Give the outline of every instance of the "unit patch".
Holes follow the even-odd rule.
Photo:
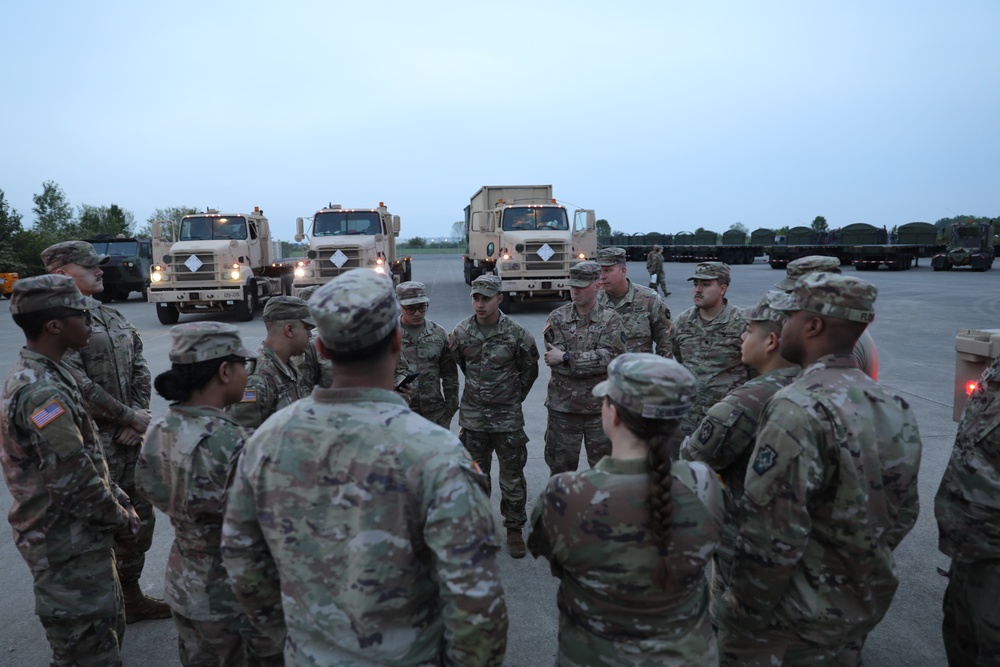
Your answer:
[[[245,390],[243,395],[242,402],[256,402],[256,390]]]
[[[698,434],[698,439],[701,444],[706,444],[712,436],[714,431],[714,423],[710,420],[704,420],[699,429]]]
[[[42,429],[54,420],[65,413],[64,408],[54,399],[38,410],[29,417],[37,428]]]
[[[769,470],[774,467],[777,462],[778,455],[770,446],[766,446],[759,450],[752,466],[753,470],[759,475],[763,475]]]

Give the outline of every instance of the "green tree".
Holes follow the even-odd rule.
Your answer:
[[[54,181],[45,181],[42,193],[33,195],[34,206],[33,211],[36,216],[35,230],[42,234],[61,240],[68,240],[75,234],[72,208],[64,191]]]
[[[159,220],[171,220],[176,226],[184,216],[199,213],[195,207],[179,206],[178,207],[160,208],[155,209],[151,215],[147,218],[146,223],[136,230],[135,236],[141,238],[151,238],[152,234],[152,223]]]
[[[82,238],[90,238],[100,235],[108,235],[114,237],[121,235],[128,237],[132,236],[135,221],[133,212],[121,209],[117,204],[98,207],[84,204],[79,207],[79,211],[76,235]]]
[[[426,248],[427,242],[425,238],[417,236],[409,239],[407,246],[411,248]]]
[[[24,231],[21,222],[21,216],[15,209],[11,208],[5,198],[4,190],[0,190],[0,272],[10,272],[23,273],[27,268],[27,264],[21,260],[16,251],[18,237],[22,235]]]
[[[460,220],[452,223],[451,228],[451,238],[456,239],[460,239],[464,240],[466,237],[466,229],[464,220]]]
[[[739,222],[734,222],[736,223],[731,224],[728,231],[738,231],[748,235],[749,231],[748,228],[743,223]]]
[[[609,223],[606,219],[598,219],[596,222],[596,228],[598,237],[607,237],[612,235],[612,230]]]
[[[828,224],[826,219],[822,216],[816,216],[811,224],[812,229],[819,232],[826,231],[828,228]]]

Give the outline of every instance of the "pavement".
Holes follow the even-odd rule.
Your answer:
[[[936,570],[948,567],[948,559],[938,551],[932,501],[951,450],[956,428],[952,415],[956,329],[1000,328],[1000,271],[932,273],[927,259],[918,268],[901,272],[861,272],[856,275],[879,286],[876,318],[870,329],[880,353],[880,382],[910,401],[918,420],[924,446],[919,483],[921,510],[917,525],[896,551],[900,585],[889,613],[868,639],[863,660],[870,667],[934,667],[946,665],[940,629],[945,580]],[[546,563],[528,557],[517,561],[504,552],[499,555],[510,619],[506,666],[527,667],[553,664],[556,650],[558,614],[555,602],[557,584]],[[48,664],[50,652],[40,624],[35,616],[30,573],[13,544],[11,532],[0,525],[0,667],[42,667]],[[472,313],[468,287],[464,283],[459,255],[420,255],[413,259],[413,278],[428,285],[431,304],[427,317],[449,330]],[[128,626],[123,647],[124,665],[180,666],[172,620],[142,622]],[[530,452],[526,472],[530,513],[549,476],[542,454],[546,415],[544,401],[549,372],[545,365],[524,406]],[[131,300],[113,304],[140,330],[153,377],[168,368],[169,327],[158,323],[153,307],[133,293]],[[728,299],[737,306],[750,306],[783,275],[758,259],[756,264],[734,266]],[[147,592],[161,597],[166,561],[173,535],[168,518],[160,514],[141,584]],[[672,293],[667,302],[675,316],[691,305],[691,289],[685,280],[693,271],[693,264],[665,263],[667,285]],[[0,348],[0,377],[7,376],[24,338],[10,318],[7,299],[0,301],[0,339],[9,341]],[[520,304],[512,315],[540,341],[546,316],[558,303]],[[241,324],[229,315],[217,318],[239,325],[246,345],[255,348],[265,335],[259,309],[255,320]],[[629,276],[639,284],[647,285],[647,275],[641,262],[628,263]],[[0,512],[6,515],[12,501],[5,485],[0,485]],[[216,319],[213,315],[182,315],[181,322]],[[153,415],[166,409],[166,402],[154,394]],[[491,500],[499,518],[498,490]]]

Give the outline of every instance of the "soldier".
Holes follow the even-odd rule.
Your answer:
[[[310,333],[309,343],[299,359],[297,365],[302,387],[301,395],[304,396],[309,394],[316,385],[328,389],[332,384],[332,369],[329,359],[321,357],[316,346],[317,332],[314,327]],[[300,290],[298,297],[307,302],[314,292],[318,289],[319,285],[313,285]]]
[[[626,254],[623,248],[606,248],[598,251],[597,261],[601,268],[600,289],[597,304],[614,309],[624,320],[626,334],[626,351],[631,352],[654,352],[658,355],[669,358],[673,355],[670,341],[673,326],[670,320],[670,312],[664,300],[653,290],[633,283],[627,276]]]
[[[777,392],[766,405],[746,477],[739,512],[739,541],[729,585],[718,618],[722,665],[829,664],[858,664],[862,640],[885,615],[898,584],[892,552],[916,522],[918,510],[917,483],[921,446],[916,420],[906,402],[873,381],[855,366],[852,351],[858,337],[873,317],[877,288],[858,278],[820,272],[800,278],[792,292],[771,302],[771,309],[790,312],[780,338],[781,355],[804,369],[797,380]]]
[[[481,490],[482,476],[456,436],[410,411],[392,384],[401,344],[399,305],[389,278],[363,267],[342,274],[320,288],[310,300],[310,311],[318,324],[320,353],[331,358],[334,368],[334,387],[319,390],[271,418],[247,441],[229,493],[223,530],[223,558],[237,596],[256,627],[265,635],[279,640],[287,626],[286,665],[502,665],[506,645],[507,613],[495,555],[499,545],[489,501]]]
[[[411,372],[420,372],[419,376],[408,386],[396,390],[407,399],[411,410],[446,429],[450,428],[451,421],[458,408],[459,393],[458,370],[454,359],[448,349],[448,334],[442,327],[426,318],[429,302],[424,284],[416,281],[408,281],[397,285],[396,294],[402,308],[400,318],[403,346],[396,370],[394,386],[398,385]]]
[[[663,266],[664,259],[662,253],[662,249],[660,245],[654,245],[652,250],[647,255],[647,259],[646,268],[649,275],[649,288],[658,295],[662,291],[664,298],[670,296],[671,292],[667,291]]]
[[[680,457],[685,460],[704,462],[716,472],[723,483],[726,517],[721,543],[714,560],[713,585],[713,616],[717,613],[720,597],[728,584],[731,566],[737,542],[737,508],[743,494],[743,484],[754,445],[756,430],[766,403],[775,392],[791,383],[802,369],[788,361],[780,355],[780,333],[787,314],[770,308],[771,302],[785,293],[770,290],[755,307],[743,313],[748,325],[742,335],[741,360],[760,374],[739,387],[709,409],[696,431],[681,444]]]
[[[522,530],[527,520],[526,507],[527,488],[524,471],[527,460],[528,437],[525,433],[522,406],[539,374],[539,354],[533,337],[518,323],[500,311],[500,303],[504,296],[500,293],[501,279],[488,273],[472,282],[471,298],[474,314],[457,325],[449,337],[449,350],[465,377],[459,419],[460,439],[486,476],[487,492],[491,495],[491,467],[494,450],[499,462],[499,482],[501,494],[501,512],[507,532],[507,544],[511,557],[524,558],[526,551]]]
[[[935,513],[939,530],[939,550],[952,559],[944,602],[943,638],[950,667],[995,665],[1000,654],[1000,607],[997,603],[997,594],[1000,589],[1000,444],[1000,357],[982,375],[962,414],[950,460],[935,499]]]
[[[143,436],[150,421],[151,375],[143,354],[143,345],[137,329],[116,309],[102,304],[91,310],[91,337],[88,345],[65,355],[63,362],[77,372],[92,416],[97,425],[112,479],[130,497],[141,520],[141,531],[137,539],[115,544],[117,569],[124,595],[127,622],[131,623],[147,619],[169,618],[169,608],[162,600],[144,595],[139,582],[145,562],[145,554],[151,546],[155,525],[155,514],[149,501],[135,490],[134,474]],[[48,273],[70,276],[83,295],[92,296],[104,291],[102,266],[108,262],[107,255],[98,255],[91,244],[81,241],[68,241],[49,246],[40,255]]]
[[[271,415],[301,398],[305,391],[296,365],[290,361],[292,357],[304,353],[310,341],[310,333],[314,326],[305,301],[297,297],[277,296],[269,299],[264,307],[263,318],[266,329],[266,337],[257,351],[257,369],[248,379],[242,400],[229,408],[237,422],[250,429],[256,429]]]
[[[604,456],[610,453],[610,442],[602,430],[600,401],[591,394],[593,386],[607,378],[607,368],[612,359],[625,351],[626,335],[622,318],[612,310],[596,303],[599,288],[600,267],[595,261],[582,261],[571,267],[569,283],[572,301],[551,312],[542,331],[546,346],[544,358],[551,371],[545,404],[548,409],[548,420],[545,435],[545,460],[552,474],[577,470],[581,439],[585,444],[588,463],[592,467]]]
[[[212,321],[178,325],[172,329],[171,369],[155,378],[156,391],[171,403],[166,414],[152,422],[141,452],[136,474],[139,489],[172,520],[176,537],[168,561],[165,590],[178,633],[178,645],[182,664],[239,666],[249,664],[283,665],[281,644],[272,645],[255,634],[235,597],[224,570],[219,546],[229,471],[249,434],[223,408],[241,399],[249,371],[257,360],[243,347],[237,327]]]
[[[30,569],[34,582],[35,609],[53,652],[52,666],[75,665],[101,667],[120,664],[120,647],[125,633],[125,613],[112,550],[116,540],[135,540],[141,522],[128,496],[111,480],[97,428],[86,409],[83,395],[74,374],[59,361],[68,349],[85,347],[91,336],[90,319],[99,302],[81,294],[71,278],[57,275],[23,278],[13,285],[10,308],[15,323],[23,330],[27,341],[5,384],[0,405],[0,462],[13,502],[8,516],[17,548]]]
[[[776,288],[785,292],[790,292],[798,278],[815,272],[841,273],[839,258],[818,255],[813,255],[800,258],[789,262],[786,268],[787,276],[775,284]],[[879,357],[876,345],[869,331],[865,329],[854,348],[854,355],[860,369],[874,380],[878,381]]]
[[[708,612],[706,570],[719,539],[723,511],[720,484],[711,469],[703,463],[671,462],[668,444],[683,412],[689,408],[696,386],[695,378],[678,362],[645,353],[621,355],[609,364],[608,379],[596,385],[592,394],[602,400],[603,427],[612,444],[611,455],[601,460],[594,469],[554,475],[534,508],[530,544],[533,555],[550,559],[553,573],[561,579],[558,665],[655,665],[680,666],[718,664],[718,651]]]
[[[730,266],[720,262],[704,262],[698,264],[694,274],[687,279],[693,282],[694,306],[684,311],[675,322],[672,342],[674,358],[684,364],[698,379],[698,392],[691,410],[686,416],[681,427],[683,435],[690,435],[701,422],[707,409],[712,406],[749,378],[748,368],[741,360],[742,337],[746,324],[740,309],[728,303],[725,296],[730,283]]]

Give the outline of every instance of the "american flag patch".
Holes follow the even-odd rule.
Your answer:
[[[256,390],[245,390],[243,396],[242,402],[256,402]]]
[[[55,400],[53,400],[31,415],[30,419],[39,429],[43,428],[60,416],[64,414],[64,410],[60,404]]]

